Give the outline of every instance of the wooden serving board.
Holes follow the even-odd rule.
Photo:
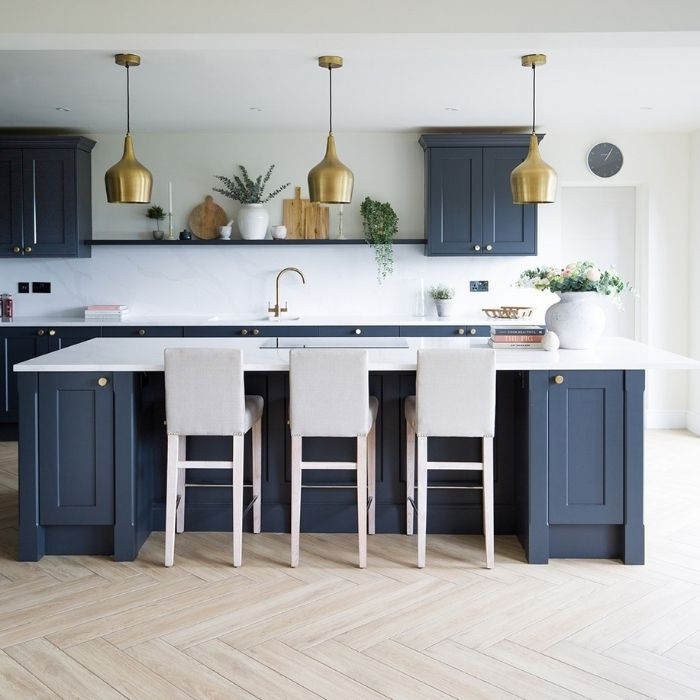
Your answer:
[[[307,239],[328,239],[329,235],[329,207],[323,206],[319,203],[313,203],[309,202],[304,211],[304,237]]]
[[[295,187],[295,195],[294,199],[287,199],[283,200],[283,223],[287,229],[287,239],[302,239],[305,237],[304,232],[304,212],[305,206],[309,204],[309,200],[301,199],[301,186]]]
[[[219,205],[215,203],[212,196],[207,195],[203,203],[194,208],[191,213],[188,220],[188,227],[197,238],[204,239],[214,239],[218,237],[218,227],[226,225],[229,220],[224,210]]]

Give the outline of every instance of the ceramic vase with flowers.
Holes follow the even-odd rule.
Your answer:
[[[547,329],[557,334],[562,348],[571,349],[587,349],[595,346],[603,333],[605,325],[605,313],[598,303],[600,296],[611,299],[621,306],[620,295],[630,287],[614,269],[602,270],[589,260],[569,264],[565,268],[546,267],[529,269],[523,272],[517,282],[516,286],[554,292],[559,296],[559,301],[548,308],[545,317]]]
[[[263,205],[272,199],[289,186],[289,182],[265,196],[264,191],[274,168],[274,164],[269,167],[265,175],[259,175],[256,179],[251,179],[246,168],[239,164],[241,176],[235,175],[231,178],[217,175],[213,176],[224,184],[224,188],[213,188],[213,190],[241,203],[241,207],[237,216],[237,223],[242,240],[261,240],[266,237],[269,221],[269,214]]]

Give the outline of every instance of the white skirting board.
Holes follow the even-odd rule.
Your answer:
[[[700,436],[700,414],[688,410],[687,415],[687,429],[694,434]]]
[[[700,416],[683,410],[661,410],[647,409],[645,412],[645,428],[650,429],[682,429],[687,428],[693,432],[700,434]],[[691,417],[695,415],[695,430],[692,426]]]

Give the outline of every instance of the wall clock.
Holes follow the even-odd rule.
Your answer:
[[[588,166],[592,173],[603,178],[607,178],[616,175],[622,167],[623,163],[623,156],[621,150],[614,144],[607,142],[603,142],[595,145],[590,149],[587,159]]]

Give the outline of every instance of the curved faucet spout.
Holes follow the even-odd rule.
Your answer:
[[[295,267],[288,267],[281,270],[277,275],[275,285],[276,298],[274,307],[268,304],[268,312],[273,313],[275,318],[279,318],[281,313],[289,311],[286,301],[283,308],[280,304],[279,291],[280,277],[287,272],[296,272],[301,278],[304,285],[305,283],[305,278],[303,272],[299,269]]]

